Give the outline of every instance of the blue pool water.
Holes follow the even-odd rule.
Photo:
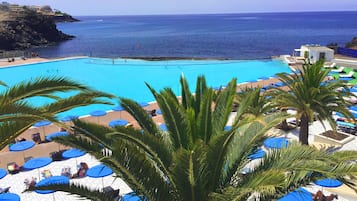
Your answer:
[[[180,92],[179,78],[182,73],[188,79],[191,89],[195,89],[196,78],[200,75],[205,75],[208,86],[217,87],[227,84],[233,78],[237,78],[239,83],[265,76],[271,76],[280,72],[289,72],[290,70],[287,65],[279,61],[239,60],[185,60],[153,61],[117,59],[79,58],[34,64],[5,68],[0,69],[0,80],[11,86],[21,81],[26,80],[33,79],[40,76],[65,76],[98,90],[114,94],[119,97],[131,98],[139,102],[149,102],[155,100],[146,86],[145,82],[151,85],[154,89],[159,90],[169,86],[178,95]],[[114,106],[102,105],[91,105],[73,110],[60,115],[85,115],[95,110],[109,110]],[[47,100],[37,99],[32,104],[43,104]]]

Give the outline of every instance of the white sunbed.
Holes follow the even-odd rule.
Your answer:
[[[324,64],[324,67],[327,68],[335,68],[337,64],[335,63],[331,63],[329,64]]]
[[[353,71],[348,72],[350,73],[344,74],[340,74],[339,77],[341,78],[342,77],[347,78],[352,77],[355,72]]]
[[[343,71],[345,67],[341,66],[337,69],[332,69],[331,72],[342,72]]]

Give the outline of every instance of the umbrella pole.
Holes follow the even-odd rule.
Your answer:
[[[102,176],[102,184],[104,190],[104,180]]]
[[[53,194],[53,201],[55,201],[55,193],[51,193]]]
[[[39,168],[37,168],[38,172],[38,180],[39,182],[41,178],[40,177],[40,172]]]

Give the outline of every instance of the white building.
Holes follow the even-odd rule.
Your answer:
[[[316,63],[318,60],[323,59],[327,62],[330,62],[333,58],[334,60],[334,50],[331,49],[324,46],[314,45],[302,45],[300,49],[295,49],[294,52],[300,52],[300,57],[304,57],[306,53],[308,57],[309,58],[311,63]]]

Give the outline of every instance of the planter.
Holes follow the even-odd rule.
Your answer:
[[[335,146],[341,146],[353,140],[354,140],[355,137],[352,135],[339,131],[334,131],[330,130],[319,134],[314,135],[314,140],[315,142],[329,144]]]

